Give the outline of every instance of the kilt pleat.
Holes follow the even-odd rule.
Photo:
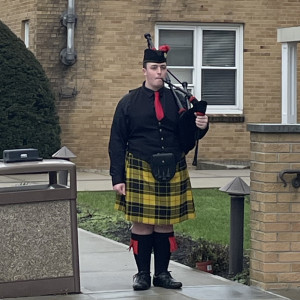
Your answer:
[[[155,180],[151,172],[150,164],[145,161],[132,156],[132,154],[128,154],[126,160],[126,196],[117,195],[116,200],[115,209],[125,212],[125,218],[129,221],[155,225],[169,225],[179,223],[185,220],[195,218],[195,210],[190,181],[185,158],[184,157],[177,163],[175,176],[170,181],[162,182]]]

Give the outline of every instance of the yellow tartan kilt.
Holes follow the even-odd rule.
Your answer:
[[[117,194],[115,208],[116,209],[124,212],[126,220],[133,222],[156,225],[167,225],[179,223],[186,220],[195,218],[195,210],[189,175],[188,173],[185,156],[177,163],[175,176],[170,181],[160,182],[154,179],[149,163],[140,159],[135,158],[129,153],[126,160],[126,196],[122,196]]]

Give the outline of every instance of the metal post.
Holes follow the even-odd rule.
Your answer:
[[[75,13],[75,0],[68,0],[68,10],[62,14],[61,19],[61,24],[67,28],[67,47],[61,50],[60,55],[61,62],[66,65],[69,66],[73,65],[76,62],[77,58],[77,54],[75,50],[74,43],[74,36],[75,26],[77,21],[77,17]]]
[[[235,275],[238,273],[242,272],[243,268],[243,249],[244,227],[244,197],[240,196],[231,196],[231,210],[230,233],[230,237],[229,260],[229,275]]]
[[[227,192],[231,197],[231,207],[230,230],[230,236],[229,259],[229,275],[235,275],[243,271],[243,250],[244,228],[244,196],[250,194],[250,190],[248,185],[239,177],[237,177],[225,186],[219,189],[220,191]]]
[[[62,171],[58,171],[58,179],[59,177],[58,181],[60,185],[61,184],[67,186],[68,184],[68,170],[60,170]]]
[[[53,158],[57,158],[67,160],[69,161],[72,158],[76,158],[76,155],[69,150],[66,146],[63,146],[62,148],[52,155]],[[63,185],[67,185],[68,183],[68,170],[60,170],[58,173],[58,183]]]

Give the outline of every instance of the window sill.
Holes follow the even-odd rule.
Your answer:
[[[224,115],[216,114],[208,114],[210,124],[211,123],[243,123],[245,122],[245,118],[244,115],[230,115],[222,114]]]

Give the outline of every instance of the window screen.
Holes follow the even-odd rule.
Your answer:
[[[235,67],[235,43],[236,35],[235,31],[211,30],[203,30],[203,66],[208,66],[231,67]]]
[[[235,105],[235,78],[236,70],[222,70],[218,69],[216,70],[206,69],[202,71],[202,98],[200,99],[207,101],[208,105]]]

